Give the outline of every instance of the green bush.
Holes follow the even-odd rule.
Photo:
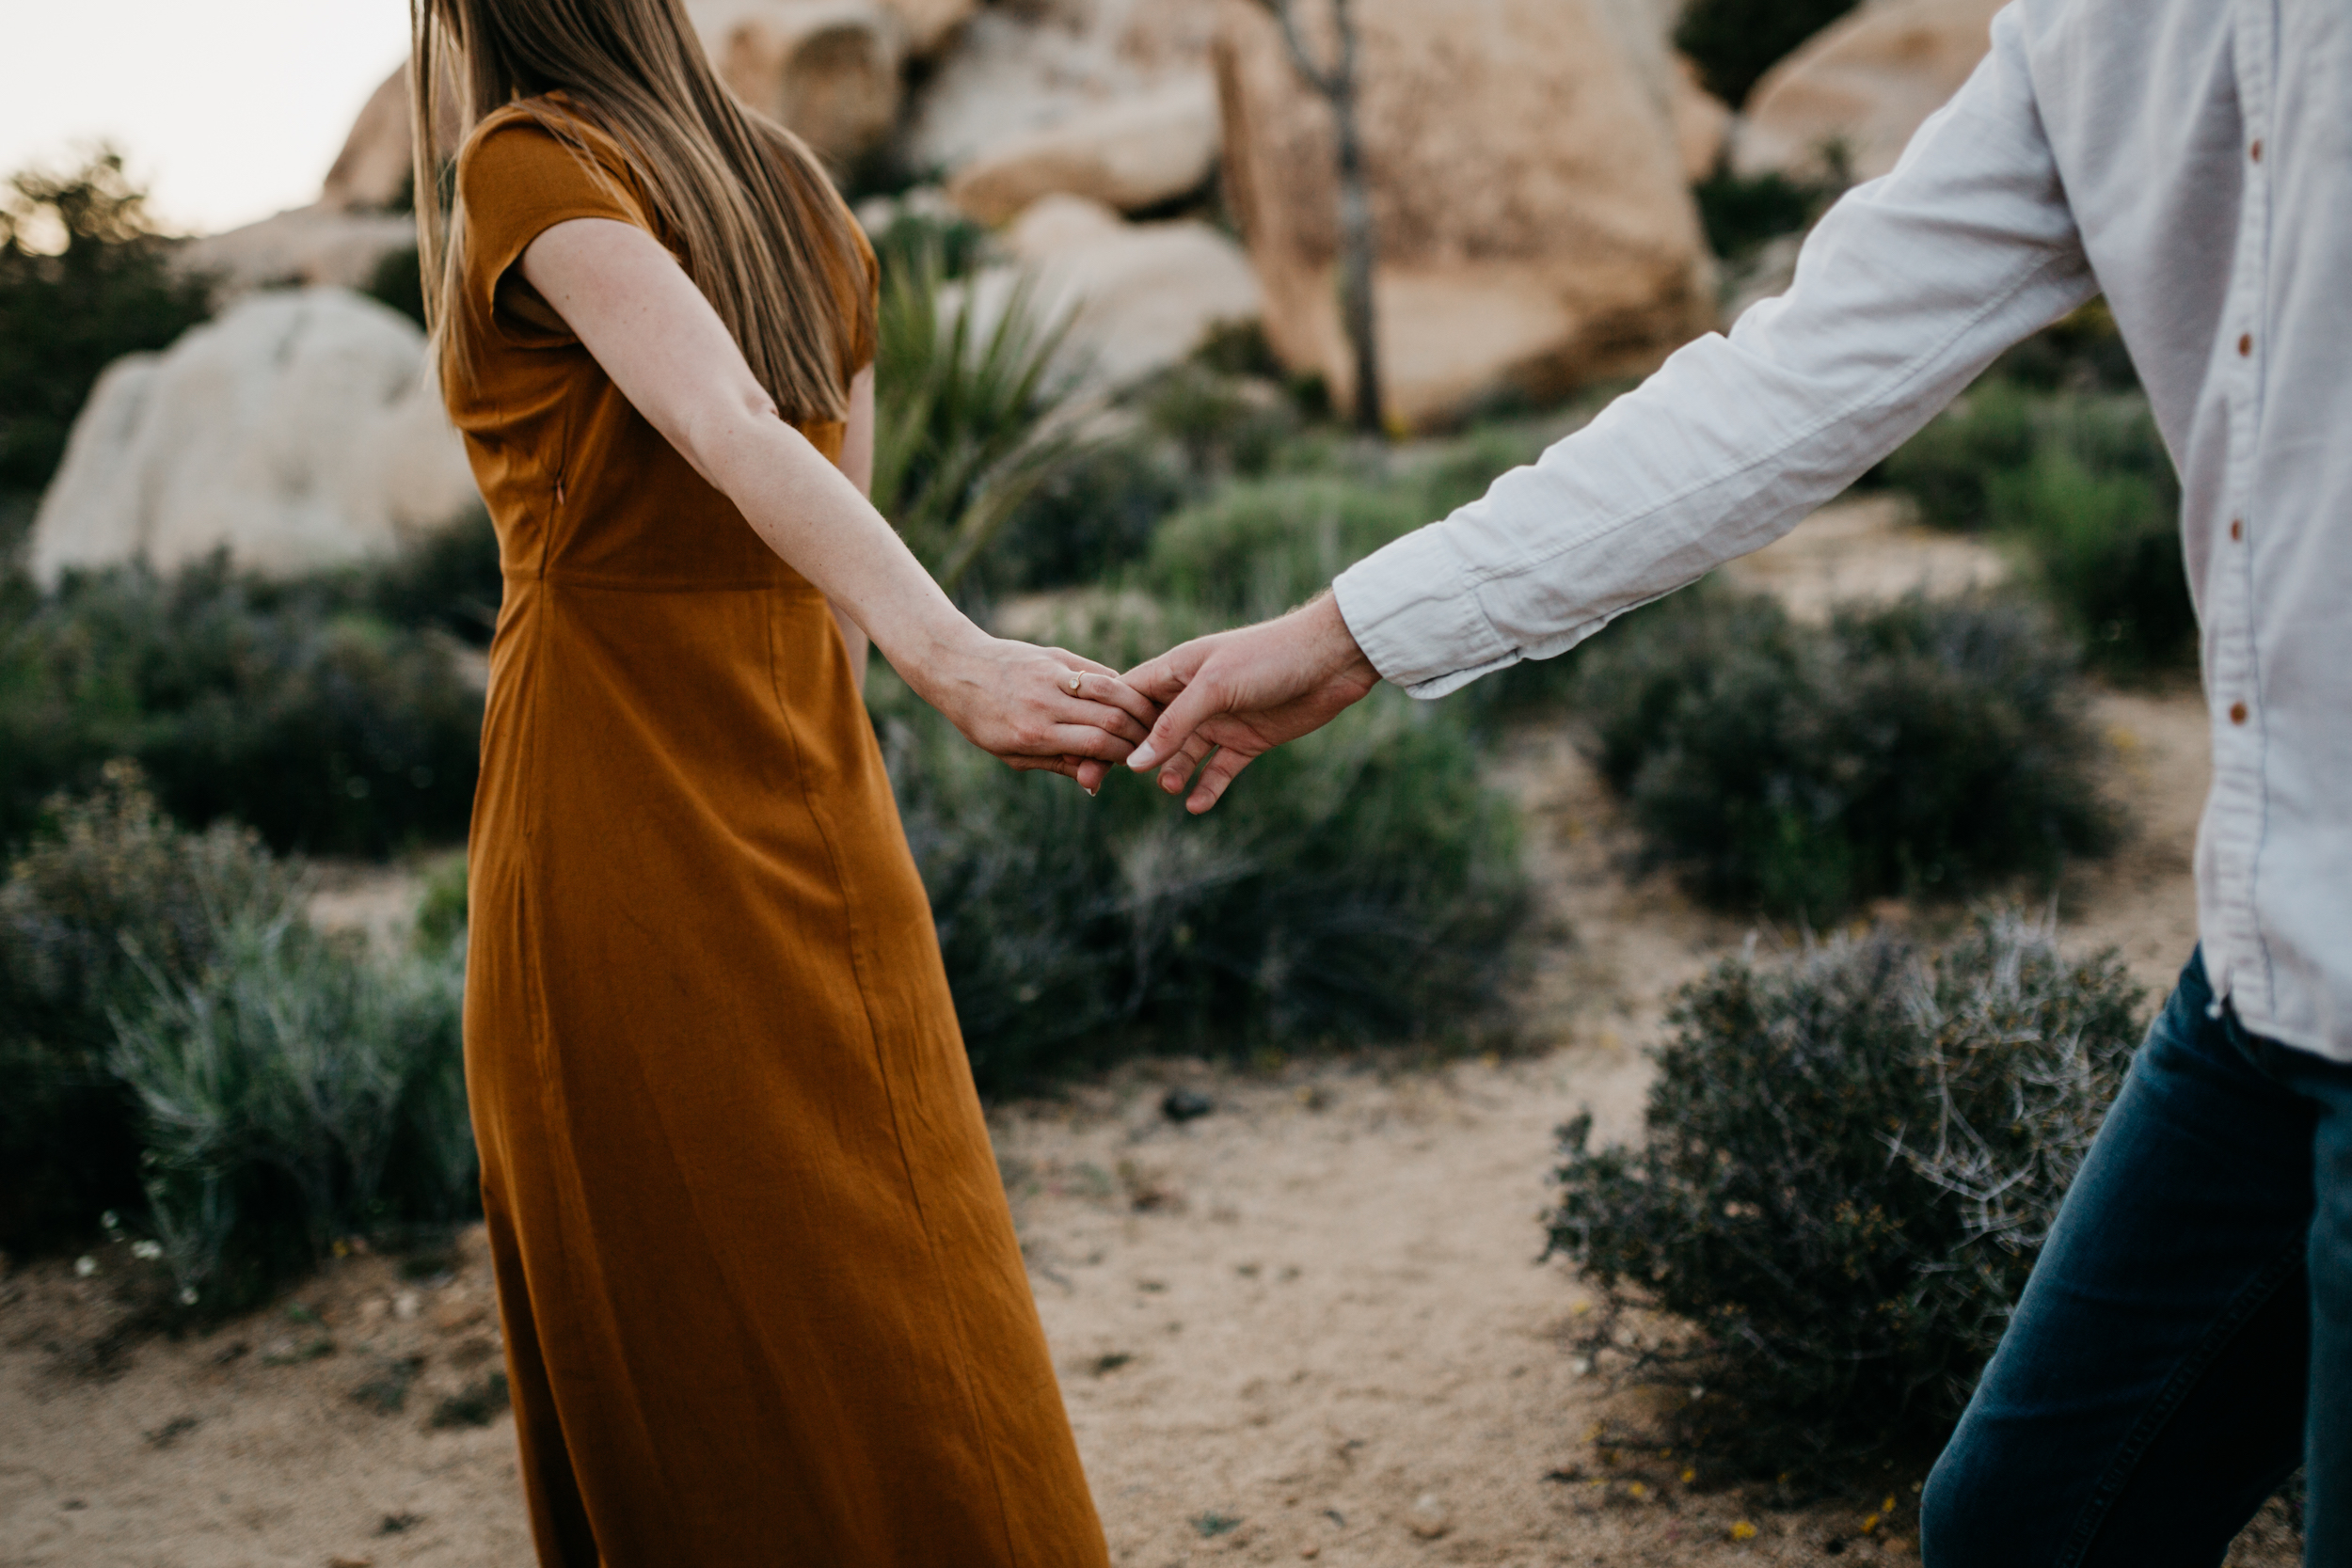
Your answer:
[[[2143,394],[2128,392],[2033,392],[2012,378],[1988,376],[1882,465],[1881,477],[1916,499],[1926,520],[1942,527],[1993,530],[2012,543],[2029,564],[2031,576],[2103,670],[2124,675],[2189,663],[2194,656],[2198,631],[2180,543],[2178,482]]]
[[[1133,585],[1159,598],[1190,607],[1221,624],[1279,614],[1315,594],[1354,561],[1432,519],[1411,486],[1383,485],[1340,476],[1302,476],[1237,483],[1166,521],[1152,538],[1150,551],[1132,576]]]
[[[394,626],[361,602],[373,578],[359,575],[276,585],[235,574],[218,558],[166,579],[135,566],[72,578],[55,594],[42,596],[19,580],[0,592],[0,843],[20,838],[51,791],[87,786],[109,758],[137,759],[170,813],[190,824],[228,816],[258,828],[273,845],[322,852],[381,854],[416,840],[463,836],[477,769],[481,703],[437,633]]]
[[[223,825],[194,834],[165,817],[130,764],[113,764],[91,797],[52,801],[42,830],[0,887],[0,1161],[11,1174],[0,1202],[0,1243],[38,1248],[85,1234],[103,1211],[145,1212],[183,1286],[215,1307],[233,1305],[335,1236],[405,1221],[446,1221],[470,1209],[473,1163],[458,1040],[463,930],[422,930],[414,953],[386,958],[315,932],[303,914],[307,884],[246,830]]]
[[[2036,428],[2034,401],[2024,388],[2005,378],[1986,376],[1883,461],[1874,476],[1912,496],[1924,521],[1940,528],[1974,532],[1993,525],[1992,482],[2030,463],[2042,439]]]
[[[1023,500],[990,550],[976,563],[967,580],[984,597],[1100,582],[1145,556],[1159,524],[1197,496],[1199,485],[1177,451],[1148,430],[1090,443],[1042,479]]]
[[[1963,895],[2020,872],[2052,873],[2066,853],[2096,853],[2111,843],[2117,824],[2096,787],[2098,750],[2070,647],[2030,606],[1997,599],[1907,600],[1887,609],[1843,610],[1827,629],[1800,626],[1772,600],[1703,589],[1674,596],[1603,638],[1579,662],[1574,701],[1603,778],[1628,799],[1653,862],[1677,867],[1704,897],[1826,922],[1875,895]]]
[[[1146,781],[1116,777],[1091,800],[1058,777],[1012,773],[970,747],[877,669],[875,698],[903,817],[926,882],[975,1071],[986,1091],[1009,1090],[1153,1043],[1224,1052],[1257,1045],[1468,1036],[1486,1027],[1525,895],[1510,805],[1479,783],[1477,753],[1459,723],[1395,693],[1382,693],[1338,724],[1261,759],[1214,815],[1193,820]],[[1076,631],[1070,641],[1110,659],[1134,658],[1180,624]]]
[[[169,243],[153,233],[141,193],[127,182],[119,154],[108,150],[71,173],[18,172],[0,190],[0,493],[36,494],[45,487],[63,454],[68,434],[102,370],[124,354],[163,348],[210,314],[209,281],[177,275],[171,266]]]
[[[2083,305],[2059,321],[2011,346],[1999,356],[1985,375],[2033,390],[2087,393],[2132,391],[2139,389],[2138,376],[2107,304],[2102,295]]]
[[[1564,1127],[1549,1247],[1577,1260],[1612,1307],[1656,1308],[1688,1322],[1691,1335],[1656,1352],[1678,1384],[1707,1390],[1680,1406],[1681,1436],[1754,1471],[1818,1473],[1882,1450],[1930,1456],[1956,1418],[1998,1336],[2141,1033],[2143,996],[2114,954],[2069,959],[2044,927],[1999,916],[1943,951],[1926,954],[1889,935],[1836,940],[1783,967],[1728,959],[1678,998],[1637,1148],[1590,1148],[1590,1115]]]
[[[1818,182],[1796,181],[1775,170],[1752,178],[1736,175],[1726,164],[1692,185],[1692,191],[1710,249],[1724,261],[1737,261],[1750,258],[1771,239],[1807,230],[1850,182],[1840,177]]]
[[[187,1305],[240,1306],[287,1269],[318,1259],[333,1239],[402,1222],[453,1220],[472,1209],[476,1166],[466,1100],[460,1036],[463,957],[457,946],[387,961],[317,933],[296,909],[216,915],[211,928],[212,959],[188,976],[142,964],[150,993],[141,1008],[119,1015],[110,1068],[139,1100],[143,1138],[141,1172],[150,1217]]]
[[[1773,65],[1824,27],[1851,9],[1856,0],[1691,0],[1682,8],[1674,34],[1675,45],[1696,65],[1706,88],[1736,108],[1741,105],[1756,82]]]
[[[135,1103],[107,1065],[114,1041],[113,1016],[138,1006],[147,986],[132,957],[170,974],[199,974],[213,960],[215,916],[282,911],[295,897],[294,879],[263,851],[250,831],[224,824],[192,834],[162,816],[132,765],[110,764],[92,796],[49,801],[36,837],[0,884],[0,1167],[10,1173],[0,1188],[0,1247],[40,1247],[86,1230],[101,1212],[139,1206]]]
[[[1994,476],[1988,486],[1988,507],[1996,526],[2028,557],[2034,579],[2102,668],[2122,676],[2194,663],[2199,627],[2188,589],[2181,531],[2179,485],[2143,399],[2132,394],[2106,400],[2073,399],[2044,411],[2048,434],[2024,466]]]
[[[361,292],[410,318],[421,328],[426,325],[424,293],[418,247],[413,245],[386,253],[376,263]]]
[[[392,557],[330,575],[323,585],[348,605],[395,626],[412,629],[436,628],[477,647],[487,647],[504,594],[498,540],[485,510],[477,503],[449,525],[413,542]]]

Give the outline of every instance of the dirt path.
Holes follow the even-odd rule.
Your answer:
[[[1529,1055],[1430,1066],[1386,1058],[1297,1064],[1252,1074],[1192,1064],[1142,1064],[1053,1101],[999,1108],[993,1119],[1032,1276],[1117,1562],[1140,1568],[1214,1561],[1398,1565],[1768,1564],[1914,1560],[1909,1478],[1893,1478],[1894,1515],[1866,1535],[1859,1508],[1755,1512],[1737,1494],[1692,1495],[1674,1465],[1627,1451],[1603,1467],[1590,1440],[1597,1423],[1630,1409],[1570,1351],[1583,1293],[1565,1264],[1536,1262],[1552,1128],[1589,1106],[1604,1138],[1637,1129],[1649,1045],[1673,989],[1751,937],[1747,925],[1700,911],[1661,880],[1628,881],[1629,839],[1609,799],[1560,732],[1532,732],[1504,748],[1494,776],[1527,807],[1540,941],[1523,1006]],[[486,1273],[474,1240],[447,1259],[342,1259],[279,1307],[186,1342],[149,1338],[103,1366],[111,1298],[140,1266],[123,1246],[102,1250],[87,1279],[64,1260],[18,1269],[0,1284],[0,1565],[489,1565],[527,1561],[508,1417],[483,1408],[484,1379],[497,1365]],[[2102,696],[2098,705],[2140,834],[2110,862],[2069,874],[2057,901],[2070,943],[2119,946],[2152,990],[2167,986],[2194,936],[2187,855],[2205,777],[2205,720],[2194,691]],[[1843,591],[1904,591],[1901,519],[1844,516],[1753,568],[1800,595],[1810,573],[1835,568]],[[2282,1567],[2296,1560],[2281,1531],[2267,1526],[2232,1561]],[[1177,1085],[1204,1094],[1216,1109],[1179,1125],[1161,1111]],[[358,925],[382,919],[382,896],[353,885],[335,889]],[[1944,552],[1933,568],[1966,576],[1981,566]]]

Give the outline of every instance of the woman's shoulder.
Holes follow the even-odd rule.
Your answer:
[[[506,103],[482,119],[467,136],[456,160],[456,178],[461,192],[574,183],[583,179],[598,184],[616,184],[630,197],[643,200],[636,174],[619,144],[559,90]]]

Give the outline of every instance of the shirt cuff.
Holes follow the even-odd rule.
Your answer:
[[[1332,583],[1335,600],[1350,633],[1382,677],[1422,699],[1440,697],[1488,673],[1518,661],[1522,652],[1496,631],[1478,599],[1466,564],[1440,527],[1432,524],[1393,542],[1347,569]]]

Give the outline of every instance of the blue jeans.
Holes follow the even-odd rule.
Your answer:
[[[2352,1568],[2352,1069],[2247,1034],[2229,1011],[2214,1017],[2212,989],[2199,953],[2151,1031],[2066,1200],[2005,1336],[1924,1492],[1921,1529],[1924,1568],[2214,1568],[2241,1527],[2299,1464],[2307,1465],[2306,1561],[2312,1568]]]

